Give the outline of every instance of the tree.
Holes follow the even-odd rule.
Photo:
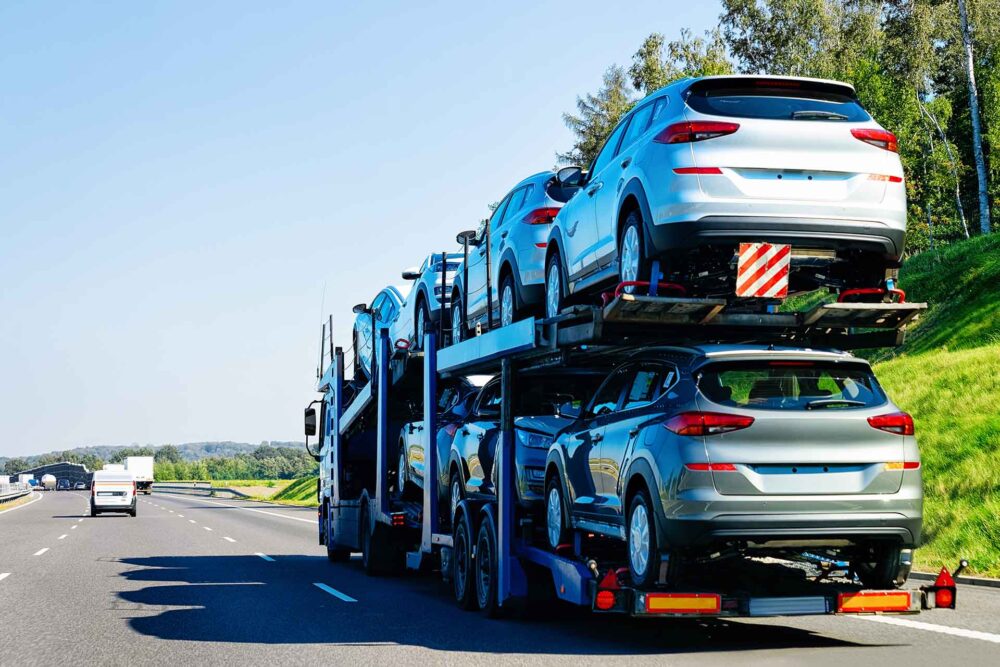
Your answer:
[[[733,67],[728,57],[726,46],[719,30],[706,31],[703,37],[693,37],[689,29],[681,29],[680,38],[669,43],[661,33],[652,33],[633,56],[633,63],[628,72],[634,88],[648,94],[682,77],[708,76],[733,73]]]
[[[975,74],[975,58],[974,54],[972,32],[969,24],[968,13],[965,0],[958,0],[959,19],[963,46],[965,71],[968,94],[971,126],[972,130],[972,150],[977,173],[981,232],[988,235],[991,231],[989,201],[989,187],[982,142],[982,125],[980,117],[978,94],[976,89]]]
[[[167,444],[161,447],[157,450],[154,456],[154,459],[157,464],[164,463],[176,463],[184,460],[179,450],[176,446]]]
[[[4,474],[9,475],[13,475],[32,467],[26,459],[19,457],[13,458],[7,460],[4,465]]]
[[[605,140],[623,115],[629,111],[634,103],[634,92],[624,69],[616,65],[609,68],[604,74],[602,86],[596,94],[589,94],[578,98],[576,103],[578,115],[564,114],[563,119],[568,128],[577,136],[571,151],[557,155],[560,161],[567,164],[588,165],[593,161]]]

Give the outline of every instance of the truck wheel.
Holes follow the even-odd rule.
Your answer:
[[[453,532],[453,566],[452,579],[454,596],[457,604],[463,610],[472,610],[477,608],[477,600],[475,590],[473,570],[475,563],[472,553],[472,532],[470,522],[464,511],[457,519]]]
[[[860,580],[864,587],[883,590],[894,589],[905,583],[906,575],[901,576],[900,555],[901,549],[899,545],[889,543],[864,545],[851,561],[851,568]]]
[[[628,515],[628,523],[626,528],[629,569],[633,584],[639,588],[648,588],[656,583],[661,559],[657,539],[654,513],[648,492],[641,488],[632,499]]]
[[[493,518],[489,515],[485,515],[480,523],[476,545],[476,560],[474,568],[477,605],[482,612],[489,618],[499,617],[501,609],[498,602],[498,558],[496,528]]]
[[[361,514],[359,527],[360,533],[360,540],[362,559],[362,565],[366,574],[370,576],[374,576],[378,574],[377,559],[373,551],[373,533],[369,517],[368,511],[364,510]]]
[[[334,546],[334,536],[331,527],[331,523],[328,504],[326,505],[324,514],[326,526],[325,529],[325,542],[327,553],[328,561],[334,563],[349,562],[352,550]]]
[[[561,545],[569,542],[571,537],[569,516],[562,495],[561,484],[556,476],[551,476],[546,488],[546,534],[549,547],[554,551]]]

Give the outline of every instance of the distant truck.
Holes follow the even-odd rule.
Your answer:
[[[34,474],[25,474],[21,473],[15,477],[12,476],[11,480],[16,482],[25,484],[29,484],[33,486],[37,483],[34,478]]]
[[[46,474],[41,477],[41,485],[43,489],[47,491],[55,489],[57,481],[55,476],[50,474]]]
[[[151,494],[154,477],[154,457],[148,456],[132,456],[126,457],[125,470],[133,475],[136,483],[137,491],[147,495]]]
[[[102,470],[110,472],[125,472],[126,468],[125,464],[112,464],[108,463],[103,465]]]

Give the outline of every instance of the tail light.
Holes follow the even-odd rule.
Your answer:
[[[692,436],[703,436],[720,434],[747,428],[754,422],[754,417],[707,412],[686,412],[677,415],[664,423],[664,427],[679,435]]]
[[[697,142],[715,138],[735,133],[739,129],[740,125],[736,123],[705,121],[695,121],[693,122],[681,122],[672,124],[655,136],[653,141],[666,144]]]
[[[523,222],[534,225],[537,224],[549,224],[554,220],[560,209],[557,207],[545,207],[532,210],[528,215],[523,218]]]
[[[722,173],[721,169],[717,167],[679,167],[673,169],[675,174],[686,175],[721,175]]]
[[[912,417],[908,414],[903,412],[874,416],[868,418],[868,423],[874,428],[888,432],[901,435],[914,435],[914,423]]]
[[[136,496],[137,494],[137,486],[135,481],[133,481],[132,484],[132,488],[133,496]]]
[[[859,128],[851,130],[852,135],[857,139],[871,145],[891,152],[898,153],[898,142],[896,136],[891,132],[879,129]]]
[[[701,472],[735,472],[736,468],[734,464],[730,463],[690,463],[685,464],[685,468],[692,471]]]

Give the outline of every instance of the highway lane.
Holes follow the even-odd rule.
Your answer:
[[[593,616],[554,604],[542,605],[513,620],[493,621],[455,609],[444,585],[433,577],[410,575],[381,579],[365,577],[358,563],[330,564],[316,541],[313,510],[162,494],[140,497],[139,516],[84,517],[87,499],[82,492],[48,492],[40,502],[0,516],[0,573],[10,573],[0,584],[0,664],[24,664],[10,656],[30,656],[31,660],[75,660],[95,664],[160,664],[187,660],[210,664],[265,664],[292,659],[347,663],[502,663],[606,664],[609,657],[631,663],[720,664],[733,662],[842,665],[846,663],[995,664],[1000,636],[1000,591],[962,586],[959,612],[935,612],[901,620],[959,632],[986,633],[960,636],[859,618],[831,617],[742,621],[645,621]]]

